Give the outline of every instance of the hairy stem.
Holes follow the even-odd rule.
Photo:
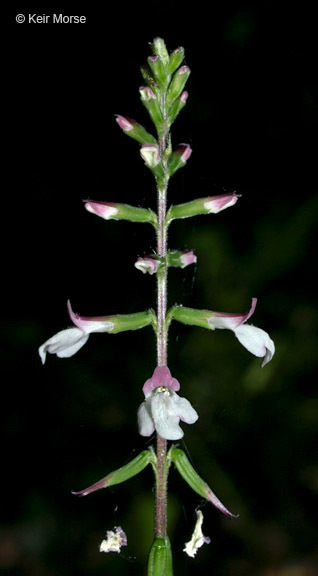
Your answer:
[[[157,474],[156,497],[156,519],[155,528],[156,536],[162,538],[166,538],[167,512],[167,466],[166,462],[167,448],[167,441],[157,434]],[[157,273],[157,365],[162,366],[167,365],[167,334],[166,323],[167,301],[167,265]],[[169,178],[167,173],[163,182],[157,182],[158,198],[158,221],[157,244],[157,252],[159,256],[166,257],[167,253],[167,235],[166,214],[167,192],[168,182]],[[160,154],[163,161],[168,135],[168,129],[166,126],[165,133],[160,140]],[[163,112],[165,115],[165,106],[163,101],[162,104]]]

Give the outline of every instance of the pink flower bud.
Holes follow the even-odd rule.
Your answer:
[[[85,206],[86,210],[103,218],[107,220],[111,219],[118,214],[118,210],[113,203],[103,202],[90,201],[86,201]]]
[[[184,251],[181,256],[181,264],[182,262],[181,268],[185,268],[187,266],[197,262],[197,257],[192,250],[188,251]]]
[[[188,93],[187,91],[183,91],[180,96],[180,99],[182,103],[185,103],[187,101],[188,97]]]
[[[189,144],[182,143],[180,144],[179,144],[175,151],[175,153],[180,155],[180,160],[184,163],[188,162],[187,161],[190,157],[192,153],[192,150]]]
[[[154,100],[158,99],[157,98],[155,94],[151,88],[147,86],[143,86],[139,88],[139,90],[140,94],[143,101],[148,102],[153,99]]]
[[[160,265],[160,259],[159,261],[157,257],[147,256],[143,258],[139,257],[136,262],[135,265],[136,268],[145,274],[146,273],[150,273],[148,274],[152,275],[157,272],[158,268]]]
[[[135,122],[132,120],[130,118],[119,115],[116,116],[116,121],[122,130],[126,131],[130,132],[129,131],[133,130]]]
[[[140,154],[148,167],[150,168],[154,168],[159,164],[160,160],[160,156],[159,147],[153,144],[149,143],[146,143],[141,146]]]
[[[236,204],[237,200],[238,200],[239,196],[234,193],[226,194],[217,196],[207,197],[204,202],[203,207],[210,213],[217,213],[223,210]]]

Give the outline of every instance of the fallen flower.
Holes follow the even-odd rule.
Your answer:
[[[107,531],[106,535],[106,539],[103,540],[100,545],[100,552],[104,552],[106,553],[111,552],[115,552],[119,553],[122,546],[127,546],[127,538],[124,532],[121,527],[115,527],[115,531]]]
[[[182,550],[190,557],[194,558],[196,554],[198,549],[205,544],[210,544],[210,538],[203,535],[202,530],[203,518],[203,514],[201,510],[196,511],[197,518],[194,530],[192,536],[191,540],[185,544],[185,548]]]

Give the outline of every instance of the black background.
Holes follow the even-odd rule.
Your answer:
[[[182,221],[172,225],[168,244],[175,248],[195,248],[198,266],[170,272],[169,301],[200,308],[239,312],[249,308],[252,295],[260,299],[252,321],[270,333],[278,347],[273,361],[263,369],[228,332],[212,333],[172,324],[169,345],[169,366],[200,415],[197,425],[185,428],[184,446],[201,474],[239,519],[230,521],[203,503],[171,470],[169,527],[174,553],[175,573],[238,576],[312,576],[317,568],[315,505],[318,489],[316,359],[317,355],[316,248],[314,231],[317,218],[317,46],[314,14],[303,4],[298,9],[276,4],[229,2],[222,7],[200,2],[147,2],[80,7],[18,5],[3,15],[3,75],[2,298],[1,340],[3,453],[0,542],[0,567],[3,574],[47,576],[143,573],[153,529],[153,482],[150,470],[121,486],[80,500],[70,494],[116,469],[150,443],[138,436],[135,413],[143,397],[140,389],[155,367],[155,343],[150,329],[116,336],[92,335],[84,348],[69,361],[50,356],[42,367],[36,349],[50,336],[69,325],[65,302],[69,297],[75,310],[87,316],[134,312],[155,306],[155,281],[134,269],[135,258],[156,248],[151,227],[123,222],[106,222],[85,212],[82,200],[88,198],[156,207],[154,183],[139,157],[138,144],[124,135],[116,124],[114,114],[128,115],[153,130],[139,99],[138,88],[142,83],[139,68],[150,53],[150,43],[156,35],[164,38],[169,50],[183,45],[192,72],[187,85],[190,99],[172,130],[173,143],[189,142],[194,151],[186,167],[172,178],[168,199],[175,204],[199,197],[235,191],[242,195],[236,206],[215,216]],[[192,560],[181,551],[192,532],[196,506],[201,505],[205,518],[203,530],[212,540]],[[107,530],[121,524],[129,538],[120,556],[99,554],[98,547]],[[52,24],[52,13],[86,15],[86,24]],[[48,24],[16,23],[16,14],[51,14]]]

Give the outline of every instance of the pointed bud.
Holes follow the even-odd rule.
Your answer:
[[[239,196],[234,193],[232,194],[228,194],[197,199],[186,203],[174,206],[171,206],[167,214],[167,221],[168,225],[172,220],[179,218],[185,218],[199,215],[215,213],[216,214],[223,210],[236,204]]]
[[[167,256],[168,265],[172,267],[177,267],[184,268],[187,266],[197,262],[197,258],[193,251],[185,251],[169,250]]]
[[[160,104],[154,91],[148,86],[141,86],[139,90],[142,102],[146,108],[150,117],[156,128],[159,134],[163,132],[164,126],[164,120],[160,106]]]
[[[150,209],[146,209],[124,204],[85,200],[85,206],[86,210],[106,220],[114,219],[115,220],[127,220],[132,222],[151,223],[155,228],[157,225],[157,215]]]
[[[146,131],[144,127],[135,121],[129,118],[120,115],[116,115],[116,121],[122,130],[129,136],[134,139],[141,144],[143,144],[146,142],[150,143],[155,144],[157,143],[156,139],[150,134]]]
[[[77,492],[72,492],[73,495],[81,496],[85,496],[101,489],[122,483],[140,473],[150,463],[154,466],[156,466],[156,456],[153,449],[142,451],[139,455],[124,466],[109,474],[105,477],[87,488]]]
[[[167,93],[167,99],[168,105],[172,103],[182,92],[189,76],[191,71],[188,66],[184,65],[177,70],[174,75],[169,86]]]
[[[172,461],[175,465],[180,474],[193,490],[198,494],[208,500],[220,511],[229,518],[233,518],[237,517],[230,512],[220,501],[215,495],[209,487],[197,473],[188,459],[183,450],[175,448],[171,448],[170,452]]]
[[[182,143],[178,145],[178,146],[170,156],[168,160],[168,167],[169,175],[171,176],[179,169],[184,166],[191,155],[192,151],[191,147],[187,144]]]
[[[153,51],[154,55],[158,56],[162,62],[165,67],[169,64],[169,54],[164,41],[162,38],[158,37],[154,39],[152,46]]]

